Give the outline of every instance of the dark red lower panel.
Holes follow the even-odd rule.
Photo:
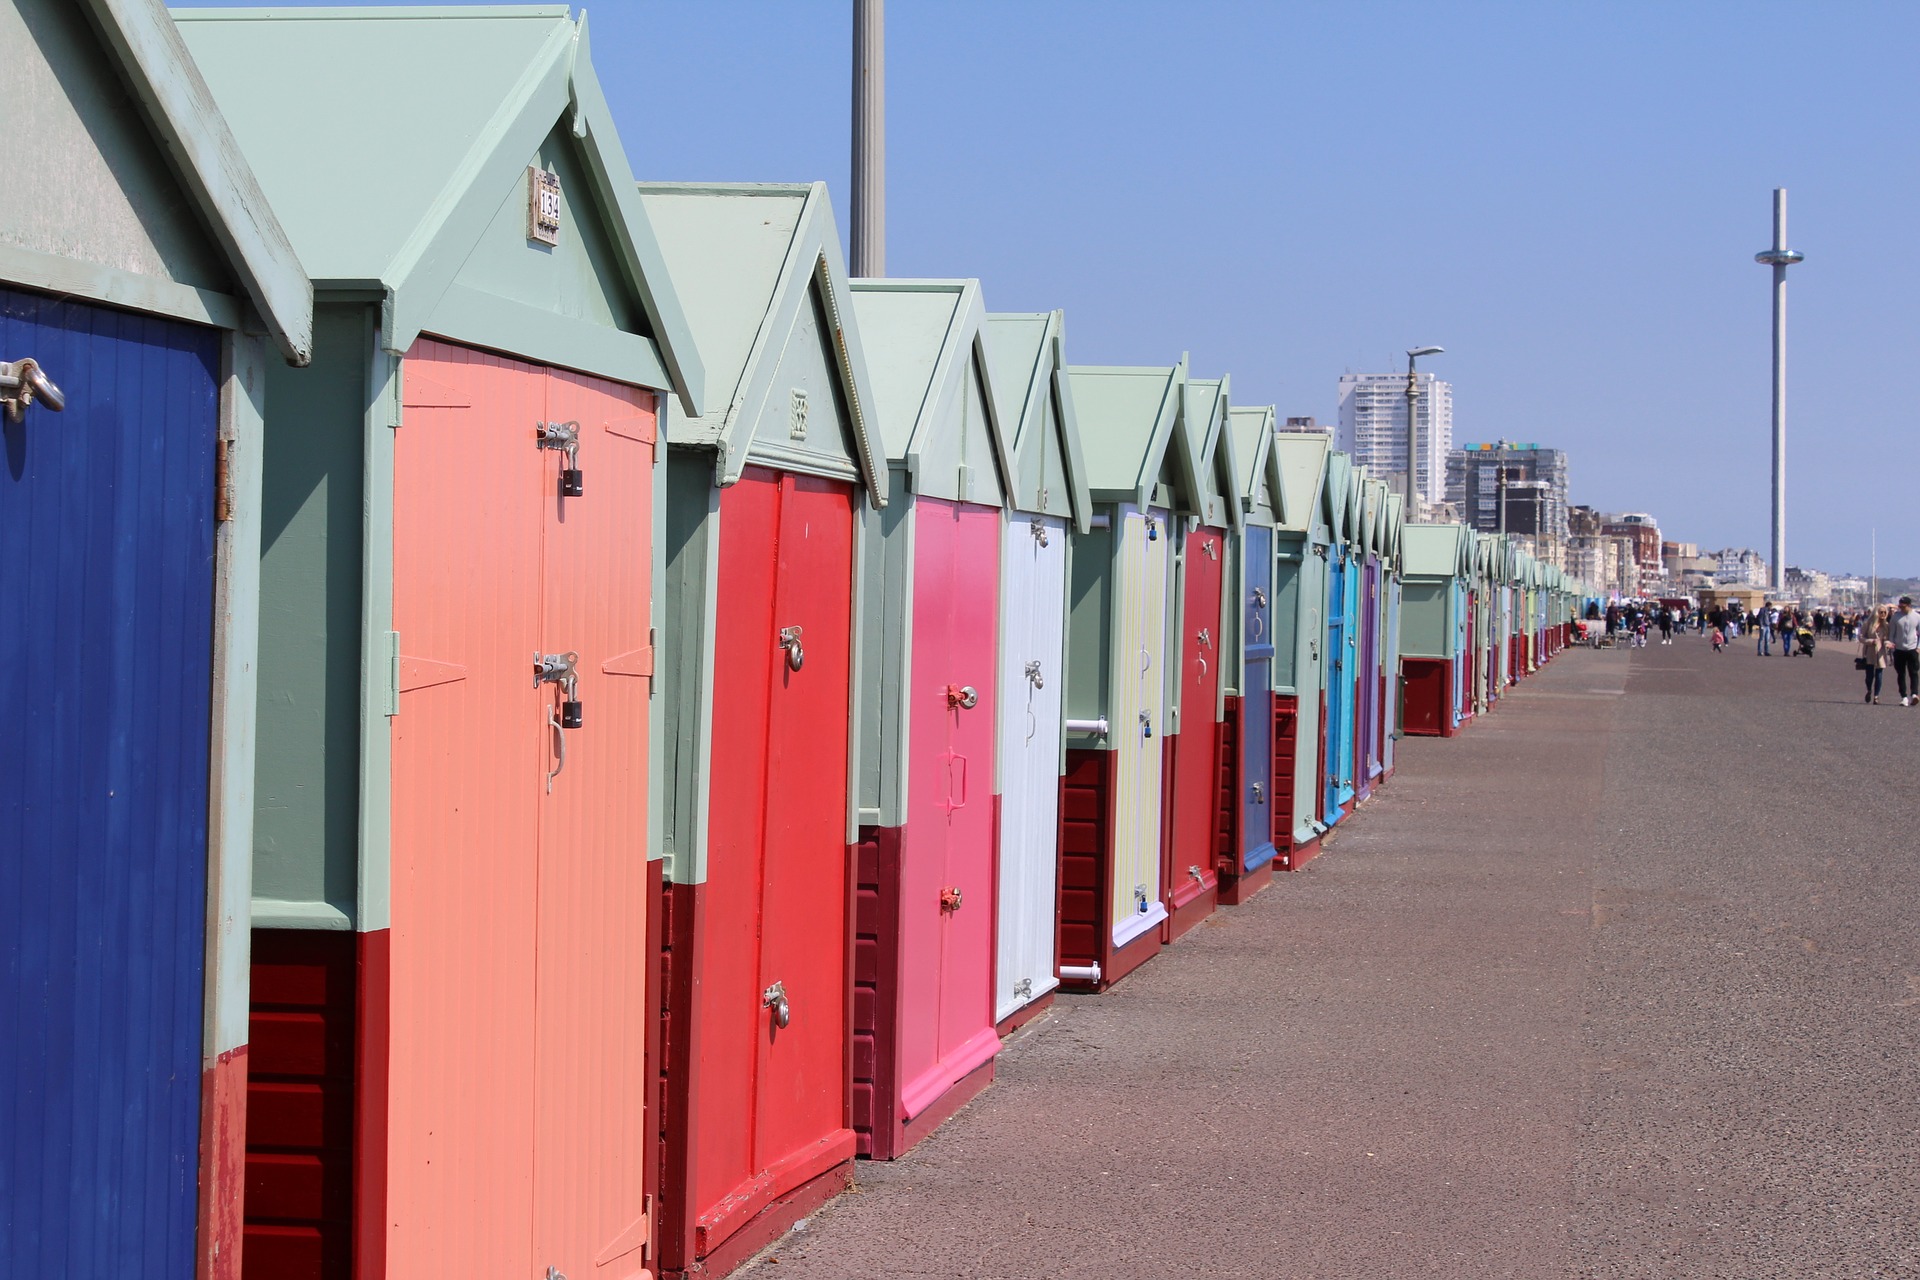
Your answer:
[[[353,1280],[386,1280],[386,1237],[391,1055],[391,950],[389,930],[353,934],[356,960],[353,1126]]]
[[[1403,731],[1410,736],[1446,736],[1451,730],[1452,667],[1448,659],[1407,657],[1403,661]]]
[[[1108,939],[1107,911],[1112,853],[1113,752],[1094,750],[1068,750],[1061,786],[1057,924],[1057,952],[1061,966],[1083,968],[1104,962]],[[1069,983],[1070,988],[1089,989],[1091,984]]]
[[[346,1280],[354,1274],[358,1017],[360,977],[355,933],[258,929],[252,936],[250,1044],[246,1090],[246,1194],[244,1216],[243,1274],[250,1280]]]
[[[858,1155],[887,1160],[895,1156],[902,1123],[895,1072],[898,1011],[893,1006],[898,986],[886,978],[898,969],[901,828],[862,828],[854,853],[856,888],[852,1039],[853,1121]]]
[[[1055,992],[1050,992],[1029,1002],[1003,1020],[996,1024],[996,1033],[1004,1038],[1031,1022],[1051,1008],[1055,1000]]]
[[[667,1273],[684,1272],[693,1261],[698,1209],[688,1192],[693,1182],[693,1122],[702,1074],[691,1060],[700,1008],[694,996],[699,940],[696,932],[703,917],[698,901],[703,885],[662,885],[659,897],[660,959],[658,992],[661,1004],[659,1053],[656,1070],[661,1163],[655,1227],[661,1268]]]
[[[709,1254],[680,1269],[662,1268],[661,1280],[689,1280],[693,1277],[721,1277],[729,1274],[763,1248],[777,1240],[796,1222],[812,1213],[848,1187],[852,1179],[852,1164],[842,1163],[770,1204],[751,1222],[734,1233]]]
[[[1244,872],[1230,881],[1223,877],[1220,888],[1220,900],[1223,905],[1235,906],[1244,904],[1272,883],[1274,865],[1278,856],[1250,872]]]

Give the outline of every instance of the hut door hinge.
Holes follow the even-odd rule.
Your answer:
[[[231,454],[234,442],[226,437],[216,440],[214,464],[214,515],[216,523],[226,523],[233,519],[233,485],[231,473]]]
[[[400,675],[400,637],[397,631],[390,630],[386,632],[387,650],[386,655],[387,681],[384,713],[389,717],[397,715],[399,709]]]

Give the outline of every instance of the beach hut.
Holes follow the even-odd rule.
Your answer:
[[[985,333],[998,415],[1009,441],[1011,478],[1001,535],[999,717],[995,795],[998,856],[994,1018],[1002,1036],[1046,1009],[1057,986],[1056,921],[1060,779],[1064,750],[1065,626],[1071,535],[1091,530],[1086,471],[1064,360],[1063,312],[990,315]]]
[[[18,0],[0,12],[8,65],[0,89],[10,181],[0,186],[0,538],[10,552],[0,573],[0,819],[9,886],[0,896],[0,1087],[9,1117],[0,1129],[0,1275],[237,1278],[247,1052],[247,965],[264,385],[269,366],[305,363],[311,352],[311,290],[293,249],[161,5],[143,0]]]
[[[1448,523],[1408,526],[1405,531],[1403,564],[1405,603],[1402,619],[1403,732],[1413,736],[1454,736],[1460,724],[1459,685],[1463,669],[1461,643],[1467,631],[1463,615],[1467,599],[1466,583],[1471,572],[1469,531],[1465,526]]]
[[[1229,428],[1230,388],[1228,379],[1187,379],[1177,431],[1186,438],[1195,466],[1192,489],[1174,512],[1176,533],[1173,627],[1179,645],[1168,644],[1170,660],[1177,657],[1178,667],[1169,666],[1167,728],[1164,739],[1167,802],[1162,814],[1161,897],[1168,913],[1163,939],[1170,944],[1212,913],[1218,905],[1218,860],[1221,843],[1221,737],[1226,657],[1226,582],[1244,517],[1239,501],[1233,434]]]
[[[1324,725],[1320,767],[1321,787],[1321,820],[1330,828],[1349,815],[1356,795],[1356,774],[1360,647],[1359,620],[1363,569],[1359,550],[1362,477],[1347,453],[1336,451],[1329,454],[1323,492],[1330,532],[1325,610]]]
[[[1378,713],[1380,745],[1380,783],[1390,779],[1395,767],[1396,742],[1400,735],[1402,689],[1400,675],[1403,648],[1404,590],[1403,574],[1405,515],[1404,499],[1390,490],[1385,495],[1384,527],[1381,534],[1382,658],[1379,675],[1380,705]]]
[[[652,779],[658,421],[669,389],[695,414],[703,375],[592,68],[585,25],[560,8],[194,10],[177,14],[180,30],[316,286],[316,335],[310,368],[270,371],[261,576],[262,637],[253,914],[253,1077],[247,1111],[247,1258],[256,1275],[637,1274],[651,1267],[649,1198],[659,1124],[641,1082],[658,1011]]]
[[[868,377],[825,185],[640,184],[640,199],[702,355],[707,383],[698,418],[669,406],[666,462],[663,786],[663,1168],[658,1210],[660,1267],[665,1275],[725,1273],[846,1184],[856,1150],[851,1111],[851,727],[857,687],[852,638],[861,606],[855,537],[866,512],[884,505],[886,476]]]
[[[986,347],[986,314],[977,281],[855,280],[852,295],[875,388],[876,414],[890,472],[888,508],[868,518],[865,539],[860,750],[854,1041],[854,1111],[860,1154],[886,1160],[901,1154],[990,1082],[999,1042],[994,1018],[995,842],[992,790],[995,769],[1002,508],[1011,485],[1010,455],[999,424]]]
[[[1068,734],[1060,813],[1059,972],[1064,987],[1101,991],[1158,953],[1167,910],[1162,891],[1163,754],[1172,634],[1174,511],[1197,486],[1190,434],[1179,429],[1187,370],[1185,363],[1169,367],[1072,367],[1069,374],[1094,507],[1089,532],[1074,534],[1069,597],[1066,727]]]
[[[1270,883],[1279,847],[1290,841],[1289,795],[1280,795],[1292,778],[1280,769],[1283,739],[1290,764],[1294,715],[1278,716],[1274,691],[1277,648],[1284,634],[1275,598],[1275,524],[1285,510],[1285,496],[1274,439],[1275,408],[1234,406],[1229,413],[1237,472],[1235,486],[1244,520],[1232,567],[1229,611],[1224,621],[1227,689],[1221,736],[1221,826],[1223,842],[1217,859],[1220,901],[1233,906],[1244,902]]]
[[[1275,739],[1275,787],[1284,807],[1275,813],[1276,863],[1285,870],[1296,870],[1317,854],[1326,825],[1321,819],[1321,785],[1327,717],[1325,691],[1328,583],[1332,535],[1331,514],[1324,493],[1332,454],[1326,434],[1284,432],[1275,435],[1272,447],[1284,499],[1274,525],[1276,642],[1274,659]]]

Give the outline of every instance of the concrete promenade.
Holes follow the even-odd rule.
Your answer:
[[[1920,709],[1864,705],[1849,646],[1828,644],[1812,659],[1756,658],[1745,641],[1718,658],[1691,635],[1668,647],[1564,654],[1456,740],[1403,740],[1393,783],[1340,830],[1320,858],[1241,908],[1227,909],[1106,996],[1067,998],[1006,1048],[995,1086],[902,1161],[858,1168],[857,1186],[750,1267],[753,1280],[888,1277],[1511,1277],[1920,1278]]]

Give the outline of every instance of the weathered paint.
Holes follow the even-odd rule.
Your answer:
[[[360,1155],[386,1164],[386,1273],[397,1277],[439,1270],[638,1271],[648,1242],[643,1175],[651,1150],[644,1091],[631,1087],[648,1023],[646,829],[654,396],[636,389],[422,339],[406,359],[415,381],[395,455],[394,601],[400,706],[393,720],[393,860],[387,1149]],[[558,497],[560,454],[536,449],[532,423],[577,421],[586,496]],[[560,729],[561,687],[532,681],[532,654],[576,652],[582,728]]]
[[[11,1227],[0,1239],[0,1270],[10,1275],[130,1275],[185,1278],[194,1275],[203,1062],[214,626],[214,468],[220,404],[220,335],[212,330],[0,289],[0,352],[37,358],[68,397],[63,415],[35,406],[22,424],[3,427],[7,467],[0,469],[0,543],[24,551],[0,561],[0,724],[0,822],[8,849],[21,851],[11,892],[0,896],[7,978],[0,990],[0,1023],[9,1029],[0,1057],[0,1096],[11,1100],[13,1121],[0,1132],[0,1194]],[[59,654],[80,679],[49,678],[47,654]]]
[[[1002,781],[998,817],[998,934],[995,991],[995,1021],[1004,1020],[1059,985],[1055,970],[1055,917],[1062,695],[1065,687],[1064,628],[1068,539],[1065,520],[1008,510],[1004,529],[1001,592],[999,771]]]

